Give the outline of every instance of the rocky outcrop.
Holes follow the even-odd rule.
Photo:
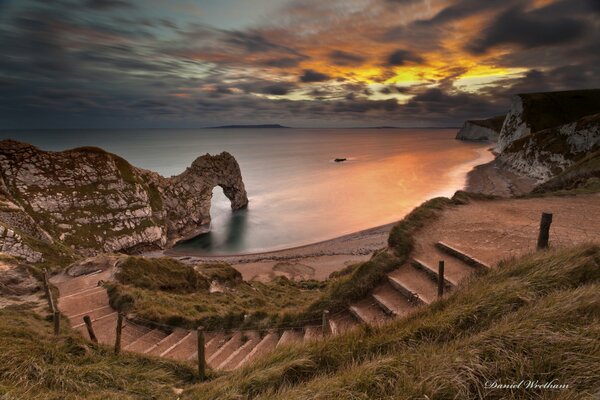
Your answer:
[[[546,181],[560,173],[590,153],[600,149],[600,113],[582,118],[577,121],[533,133],[513,142],[499,155],[498,160],[504,165],[521,174],[529,176],[541,182]]]
[[[22,236],[15,232],[14,230],[3,225],[0,225],[0,252],[23,259],[31,263],[35,263],[43,261],[42,253],[35,251],[24,242]]]
[[[468,141],[497,141],[504,120],[506,116],[504,115],[482,120],[467,120],[457,134],[456,139]]]
[[[511,107],[502,127],[496,148],[496,153],[501,153],[512,143],[532,133],[574,122],[586,116],[600,112],[600,89],[540,93],[520,94],[513,97]]]
[[[122,158],[97,148],[82,148],[60,152],[46,152],[27,144],[9,140],[0,142],[0,221],[15,228],[28,238],[50,242],[57,241],[84,255],[92,255],[101,252],[136,252],[144,250],[165,248],[182,239],[192,237],[207,229],[210,222],[210,203],[214,186],[222,186],[234,209],[245,207],[248,201],[239,166],[233,156],[227,153],[214,156],[207,155],[200,157],[181,175],[165,178],[153,172],[134,167]]]
[[[591,152],[597,151],[600,146],[600,90],[582,90],[576,91],[524,94],[513,97],[512,107],[503,125],[496,149],[499,163],[510,170],[535,179],[539,182],[544,182],[562,172]]]

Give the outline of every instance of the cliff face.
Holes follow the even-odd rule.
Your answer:
[[[574,122],[586,116],[600,112],[600,88],[591,90],[583,90],[541,93],[520,94],[513,97],[511,107],[502,127],[495,152],[501,153],[513,142],[532,133]]]
[[[210,221],[210,203],[214,186],[220,185],[231,200],[233,209],[245,207],[248,202],[239,167],[235,159],[228,152],[217,156],[201,156],[181,175],[166,179],[155,173],[134,167],[118,156],[96,148],[83,148],[60,152],[44,152],[30,145],[13,141],[1,141],[0,146],[0,224],[10,226],[32,240],[50,243],[59,242],[82,254],[94,254],[100,252],[131,252],[168,247],[178,241],[195,235],[206,229]]]
[[[467,120],[457,134],[456,139],[470,141],[497,141],[505,116],[504,115],[482,120]]]
[[[600,149],[600,113],[582,118],[577,121],[533,133],[511,143],[498,157],[499,161],[521,174],[529,176],[543,182],[560,173],[591,152]]]
[[[514,171],[543,182],[560,173],[591,152],[597,151],[600,146],[600,90],[583,90],[577,91],[541,93],[517,95],[513,98],[511,110],[507,116],[501,131],[496,149],[500,163]]]

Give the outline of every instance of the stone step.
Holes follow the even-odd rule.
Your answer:
[[[197,331],[189,331],[189,333],[177,343],[170,350],[163,354],[164,357],[172,359],[177,360],[183,361],[188,359],[194,355],[197,357],[197,345],[198,347],[197,338]]]
[[[235,351],[242,345],[242,333],[238,331],[233,334],[230,339],[217,350],[207,361],[207,363],[210,367],[215,369],[219,366]]]
[[[121,334],[121,349],[126,348],[130,344],[136,341],[150,331],[151,331],[151,328],[135,324],[124,319]],[[116,336],[116,323],[115,325],[115,338]]]
[[[290,345],[288,344],[298,343],[303,341],[303,332],[300,330],[288,329],[283,332],[276,346],[278,348],[281,346]]]
[[[386,282],[376,288],[373,292],[373,297],[385,311],[394,316],[402,316],[407,314],[414,309],[414,305],[400,292],[388,282]]]
[[[88,289],[98,287],[98,281],[106,281],[110,279],[113,269],[109,267],[109,269],[73,278],[67,278],[67,280],[60,282],[56,282],[57,279],[65,278],[62,276],[56,276],[50,279],[50,282],[54,284],[58,289],[61,297],[66,296]]]
[[[255,331],[249,331],[243,333],[243,338],[242,340],[246,339],[246,341],[227,357],[216,369],[228,371],[234,370],[243,359],[260,343],[261,339],[260,334]]]
[[[176,344],[188,334],[187,330],[176,328],[178,329],[173,330],[170,334],[160,341],[146,350],[145,353],[151,355],[155,356],[159,356]]]
[[[213,333],[205,336],[206,345],[205,346],[205,359],[207,360],[222,346],[230,339],[230,335],[228,335],[222,332]]]
[[[79,315],[88,311],[100,308],[109,305],[109,299],[105,289],[100,291],[94,291],[65,299],[59,298],[58,307],[62,314],[67,316],[74,315]]]
[[[329,318],[329,323],[331,334],[335,336],[343,334],[359,326],[359,325],[352,313],[345,311],[334,315]]]
[[[353,315],[363,322],[370,325],[380,325],[386,322],[389,318],[375,300],[375,299],[370,296],[349,306],[349,310]]]
[[[436,247],[445,253],[446,253],[461,260],[467,264],[477,269],[486,270],[490,269],[489,265],[466,253],[458,249],[456,246],[440,241],[436,243]]]
[[[152,346],[159,342],[168,336],[168,333],[159,329],[152,329],[144,335],[139,338],[135,341],[131,343],[123,348],[126,351],[132,352],[143,353]]]
[[[409,264],[405,264],[388,274],[388,277],[391,284],[411,301],[415,301],[418,303],[429,304],[437,299],[437,286],[425,273],[415,268]]]
[[[114,312],[105,316],[97,318],[96,320],[92,321],[92,325],[96,336],[100,344],[114,345],[115,340],[116,330],[117,312]],[[85,327],[81,328],[86,331],[85,337],[88,338],[87,331]]]
[[[78,314],[67,316],[73,328],[76,329],[85,325],[83,318],[86,315],[88,315],[92,321],[92,322],[97,320],[100,318],[114,313],[116,311],[108,305],[107,305],[94,310],[89,310],[85,312]]]
[[[410,263],[416,268],[422,271],[437,285],[439,277],[439,266],[434,267],[429,264],[421,259],[413,258]],[[444,271],[444,275],[445,291],[451,289],[459,283],[452,278],[448,276],[447,269],[446,260],[445,262]]]
[[[99,286],[95,286],[93,287],[84,289],[68,295],[59,297],[60,301],[63,301],[70,298],[93,293],[98,292],[106,291],[105,287]]]
[[[476,271],[473,266],[470,265],[459,258],[457,258],[443,251],[432,242],[431,242],[421,246],[417,246],[417,250],[413,253],[413,257],[425,263],[433,269],[437,277],[438,265],[440,260],[445,261],[445,279],[455,286]]]
[[[279,335],[275,332],[268,332],[262,339],[248,354],[245,358],[241,360],[237,366],[235,367],[236,369],[253,362],[257,359],[264,355],[269,353],[275,349],[278,343],[279,339]]]
[[[322,330],[322,326],[308,326],[304,328],[304,336],[303,338],[304,342],[309,342],[319,340],[323,338]]]

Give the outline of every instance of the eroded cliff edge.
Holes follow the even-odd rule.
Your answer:
[[[239,165],[233,156],[225,152],[215,156],[207,154],[197,158],[182,174],[167,179],[154,172],[134,167],[120,157],[97,148],[81,148],[59,152],[43,151],[31,145],[10,140],[0,141],[0,243],[2,251],[34,262],[41,261],[43,251],[39,251],[40,246],[57,246],[86,256],[103,252],[135,252],[169,247],[178,241],[193,237],[205,231],[210,221],[210,205],[213,187],[221,186],[225,195],[230,199],[233,210],[247,207],[248,200]]]

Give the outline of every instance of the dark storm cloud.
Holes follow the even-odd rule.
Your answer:
[[[580,20],[559,15],[553,15],[543,10],[539,11],[525,12],[522,7],[515,7],[501,14],[482,34],[482,38],[468,47],[472,51],[476,53],[483,53],[495,46],[506,44],[512,44],[527,48],[554,45],[570,42],[583,36],[587,30],[587,24]]]
[[[388,56],[385,62],[387,66],[401,66],[407,63],[420,63],[424,61],[423,58],[416,54],[411,51],[403,49],[398,49],[392,53],[388,55]]]
[[[365,62],[366,58],[358,54],[355,54],[340,50],[336,50],[329,53],[328,57],[335,65],[346,66],[355,66],[363,64]]]
[[[85,6],[86,6],[92,9],[99,10],[108,10],[116,8],[129,8],[134,6],[131,2],[124,0],[88,0],[85,2]]]
[[[304,83],[305,83],[323,82],[332,79],[329,75],[322,73],[309,69],[303,71],[303,73],[300,77],[300,81]]]

